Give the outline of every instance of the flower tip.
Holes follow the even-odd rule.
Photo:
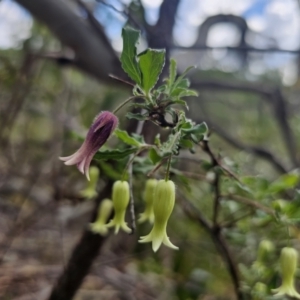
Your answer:
[[[162,241],[157,241],[159,240],[155,241],[153,240],[152,244],[152,248],[154,252],[158,252],[157,251],[160,247],[162,243]]]
[[[119,230],[120,230],[120,226],[119,225],[115,225],[115,229],[114,233],[115,235],[118,234]]]

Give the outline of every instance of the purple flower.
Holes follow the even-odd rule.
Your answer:
[[[65,162],[65,165],[73,165],[77,164],[78,169],[81,173],[86,175],[87,179],[90,180],[89,175],[89,167],[92,159],[95,154],[99,149],[105,143],[112,133],[118,124],[118,118],[112,113],[108,111],[103,111],[96,117],[88,132],[85,140],[81,147],[72,155],[67,157],[59,157],[59,159]]]

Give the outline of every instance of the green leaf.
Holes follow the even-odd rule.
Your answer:
[[[185,78],[183,79],[181,79],[176,86],[179,88],[183,88],[188,89],[190,87],[190,83],[189,79]]]
[[[100,161],[101,173],[102,175],[102,172],[108,177],[114,180],[118,180],[121,179],[122,174],[123,173],[117,170],[108,163],[104,162],[105,161]]]
[[[181,140],[180,138],[180,143],[179,143],[182,148],[193,148],[194,145],[192,141],[191,140],[182,138]]]
[[[129,134],[125,131],[118,129],[117,128],[114,132],[115,135],[121,140],[125,143],[129,145],[134,146],[140,147],[144,144],[142,144],[134,137],[129,136]]]
[[[123,50],[120,58],[122,65],[123,70],[129,75],[131,79],[135,81],[138,85],[141,85],[141,72],[138,65],[136,58],[136,44],[138,40],[140,35],[139,31],[133,29],[129,27],[126,27],[122,29],[123,46]]]
[[[173,85],[174,82],[177,74],[177,65],[175,59],[171,58],[173,59],[170,59],[169,77],[169,84],[170,86]]]
[[[132,133],[131,136],[137,141],[141,144],[144,145],[146,144],[143,136],[135,133]]]
[[[173,103],[176,104],[184,106],[188,111],[189,109],[189,108],[185,100],[177,99],[178,100],[174,100]]]
[[[181,91],[179,95],[181,97],[196,96],[198,96],[198,93],[196,91],[192,90],[183,90],[185,91]]]
[[[150,159],[151,159],[152,163],[155,164],[159,162],[160,160],[161,162],[161,157],[156,151],[154,148],[151,148],[148,154]]]
[[[139,65],[142,75],[142,81],[141,86],[143,90],[144,90],[146,94],[152,89],[158,80],[160,74],[161,74],[165,61],[165,50],[161,50],[147,49],[146,51],[139,55]]]
[[[136,157],[134,161],[133,168],[133,174],[140,173],[144,175],[148,173],[153,169],[153,165],[149,157],[145,156],[147,157]]]
[[[198,124],[193,127],[189,129],[184,129],[183,127],[182,131],[186,133],[191,133],[199,135],[199,134],[203,135],[207,133],[208,132],[208,128],[206,123],[204,122],[200,123],[202,124]]]
[[[99,151],[95,154],[94,159],[97,160],[101,160],[116,159],[114,160],[122,159],[137,151],[137,148],[129,148],[127,149],[121,150],[115,149],[117,150],[111,150]]]
[[[179,147],[179,143],[181,135],[181,132],[178,132],[174,134],[170,134],[168,140],[162,145],[161,149],[160,149],[163,155],[163,156],[167,156],[171,154],[173,154],[178,155]]]
[[[140,108],[144,109],[149,111],[150,109],[148,104],[142,103],[133,103],[129,105],[129,107]]]
[[[149,119],[147,118],[149,117],[141,114],[136,114],[129,112],[126,114],[126,117],[129,119],[135,119],[141,121]]]
[[[186,69],[177,79],[175,83],[176,86],[181,85],[183,80],[185,80],[184,78],[186,75],[190,70],[195,68],[195,66],[191,66],[187,68]]]
[[[286,190],[295,188],[298,184],[299,183],[300,175],[296,173],[288,173],[290,174],[285,174],[283,175],[271,184],[269,188],[269,192],[273,193],[277,193],[282,192]]]

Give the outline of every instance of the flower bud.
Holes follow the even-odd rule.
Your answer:
[[[263,262],[267,261],[274,252],[275,248],[273,243],[271,241],[267,240],[262,240],[259,245],[258,250],[257,257],[257,261]]]
[[[98,195],[96,190],[97,184],[99,177],[99,170],[97,167],[93,166],[91,166],[89,170],[90,181],[88,181],[87,186],[85,189],[80,192],[80,195],[85,198],[87,199],[91,199]]]
[[[287,295],[295,298],[300,299],[300,294],[295,290],[294,283],[294,276],[296,271],[298,258],[298,254],[296,250],[294,248],[286,247],[282,249],[280,259],[280,266],[282,277],[282,283],[280,287],[276,289],[272,290],[272,291],[276,293],[275,296],[281,296],[286,294]]]
[[[171,243],[167,235],[166,230],[168,220],[174,207],[175,201],[175,186],[173,182],[169,180],[168,181],[160,180],[157,185],[155,189],[154,199],[153,203],[154,219],[154,224],[152,229],[150,233],[146,236],[141,237],[139,242],[142,243],[152,242],[152,246],[154,253],[158,250],[162,243],[169,247],[173,249],[179,249]]]
[[[125,232],[130,233],[132,230],[128,227],[126,222],[125,221],[125,217],[127,206],[128,206],[130,197],[129,186],[128,182],[124,181],[116,181],[113,186],[112,197],[113,204],[114,208],[114,218],[106,225],[108,228],[113,227],[115,227],[115,234],[119,233],[120,228],[124,230]]]
[[[273,207],[275,211],[280,212],[284,212],[287,205],[288,204],[287,201],[281,200],[283,199],[276,199],[278,200],[274,200],[272,203],[272,207]]]
[[[265,300],[268,293],[268,289],[267,285],[261,282],[257,282],[254,286],[251,293],[252,297],[253,300]]]
[[[107,221],[111,213],[113,208],[113,204],[111,200],[109,199],[104,199],[100,204],[98,209],[98,213],[97,218],[95,222],[90,224],[90,228],[92,232],[97,233],[104,236],[105,235],[107,234],[108,230],[106,224]]]
[[[146,182],[145,192],[144,194],[144,198],[146,206],[144,213],[140,214],[140,216],[138,222],[141,223],[142,223],[148,220],[152,225],[154,221],[153,203],[155,190],[158,181],[155,179],[148,179]]]

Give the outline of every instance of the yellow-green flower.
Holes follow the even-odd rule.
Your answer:
[[[125,221],[125,217],[127,206],[128,206],[130,197],[129,186],[128,182],[124,181],[116,181],[113,186],[112,197],[113,204],[114,208],[114,218],[106,225],[108,228],[113,227],[115,227],[115,234],[119,233],[120,228],[124,230],[125,232],[130,233],[132,230],[128,227],[126,222]]]
[[[258,250],[257,257],[257,261],[264,262],[266,262],[274,252],[275,248],[273,243],[271,241],[267,240],[262,240],[259,245]]]
[[[158,250],[162,243],[169,247],[173,249],[179,249],[171,243],[167,234],[166,229],[168,220],[174,207],[175,201],[175,186],[173,182],[169,180],[168,181],[160,180],[156,186],[153,204],[154,218],[154,224],[152,229],[150,233],[146,236],[141,237],[139,242],[142,243],[152,242],[152,246],[154,253]]]
[[[294,277],[297,267],[298,255],[297,251],[294,248],[286,247],[282,249],[280,259],[280,266],[282,277],[282,283],[280,287],[276,289],[272,290],[272,292],[276,293],[275,296],[280,296],[287,295],[295,298],[300,299],[300,294],[295,290],[294,283]]]
[[[257,282],[254,286],[251,292],[252,298],[254,300],[265,300],[268,293],[268,289],[267,285],[261,282]]]
[[[87,199],[91,199],[97,196],[97,191],[96,191],[98,179],[99,179],[99,170],[97,167],[93,166],[91,168],[90,166],[89,173],[90,181],[87,182],[87,187],[83,190],[80,193],[81,196]]]
[[[144,196],[145,203],[146,205],[145,210],[144,212],[140,214],[140,216],[138,220],[139,223],[142,223],[148,220],[152,225],[154,221],[153,203],[155,190],[158,181],[155,179],[148,179],[146,182],[146,184]]]
[[[108,231],[106,224],[109,217],[111,213],[113,208],[113,204],[111,200],[109,199],[104,199],[100,204],[98,209],[98,213],[97,218],[95,222],[90,224],[90,230],[95,233],[102,235],[106,235]]]

